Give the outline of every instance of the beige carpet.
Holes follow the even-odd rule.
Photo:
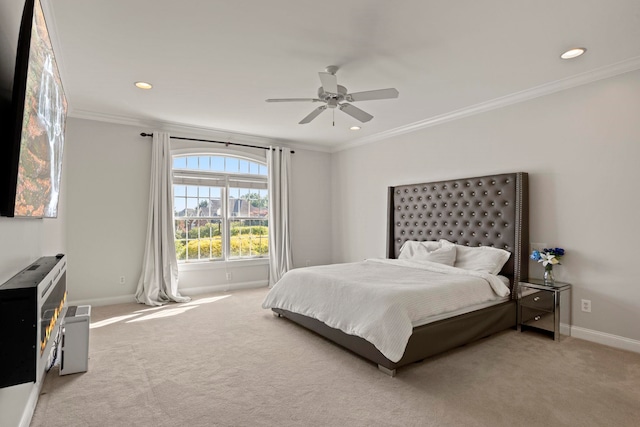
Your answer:
[[[201,296],[189,305],[177,304],[153,310],[138,304],[126,304],[93,308],[89,372],[60,377],[55,367],[47,376],[31,426],[447,426],[637,426],[640,419],[640,355],[571,338],[557,343],[539,334],[510,330],[399,370],[396,379],[379,372],[376,366],[299,327],[260,308],[266,289]]]

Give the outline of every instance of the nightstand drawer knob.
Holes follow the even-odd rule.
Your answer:
[[[537,301],[536,302],[540,300],[540,298],[541,297],[537,296],[533,298],[533,301]]]
[[[535,316],[534,320],[536,321],[540,320],[541,316],[539,315],[537,316]]]

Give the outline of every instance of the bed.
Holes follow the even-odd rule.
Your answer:
[[[389,269],[408,268],[406,275],[421,281],[421,275],[437,275],[451,272],[466,275],[460,268],[434,265],[428,261],[419,265],[410,260],[397,260],[407,254],[400,250],[410,244],[426,245],[437,241],[456,246],[458,254],[481,247],[491,252],[508,251],[508,258],[500,270],[492,272],[496,277],[501,275],[506,291],[502,295],[502,299],[441,315],[425,324],[413,325],[387,328],[387,322],[370,328],[370,332],[364,333],[342,323],[317,320],[323,316],[309,315],[307,310],[285,304],[274,304],[274,292],[283,293],[284,286],[278,283],[270,291],[262,307],[269,308],[279,317],[284,317],[375,363],[381,371],[394,377],[398,368],[507,329],[516,327],[516,310],[517,285],[521,278],[527,278],[529,241],[528,230],[528,174],[521,172],[390,187],[388,193],[387,260],[370,260],[360,263],[292,270],[281,281],[291,274],[288,283],[306,275],[318,287],[330,289],[337,282],[347,278],[384,276]],[[351,293],[360,292],[361,300],[368,302],[353,312],[355,316],[365,309],[371,309],[366,318],[386,310],[375,305],[375,299],[363,283],[357,286],[355,279],[353,285],[345,287]],[[382,347],[371,335],[371,331],[390,329],[389,336],[400,335],[407,336],[398,354],[398,343],[392,351]],[[500,286],[495,280],[473,273],[492,287],[497,294]],[[307,299],[334,306],[340,302],[314,296]],[[320,273],[336,278],[323,285]],[[402,298],[414,300],[417,294]],[[372,278],[370,288],[377,288]],[[390,264],[384,269],[377,264]]]

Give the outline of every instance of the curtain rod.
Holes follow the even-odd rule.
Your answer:
[[[256,148],[260,149],[269,150],[269,147],[265,147],[238,143],[218,141],[214,140],[210,140],[191,138],[182,137],[170,136],[170,139],[174,139],[192,141],[205,142],[212,143],[223,144],[227,146],[231,145],[252,148]],[[146,137],[152,137],[154,133],[148,133],[142,132],[139,136]],[[295,151],[291,150],[291,154],[295,154]],[[276,150],[275,148],[272,150]]]

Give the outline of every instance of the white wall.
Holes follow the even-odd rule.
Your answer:
[[[147,218],[151,146],[148,140],[138,136],[141,130],[131,127],[70,118],[67,123],[66,140],[66,157],[68,164],[67,229],[68,267],[67,273],[69,301],[94,303],[122,301],[122,296],[134,294],[141,269]],[[126,276],[126,285],[119,284],[119,276]]]
[[[70,300],[97,305],[131,300],[136,288],[141,269],[146,229],[151,149],[151,139],[140,137],[140,132],[154,130],[73,118],[67,124],[68,173],[69,177],[68,200],[68,283]],[[330,190],[330,154],[297,149],[293,156],[291,205],[292,217],[292,242],[295,266],[304,266],[307,260],[312,264],[328,263],[330,256]],[[267,284],[268,267],[265,263],[248,265],[235,262],[227,262],[181,269],[179,290],[186,295],[212,290],[229,289]],[[189,148],[212,145],[172,141],[172,149]],[[179,136],[222,139],[218,136],[194,135],[175,132]],[[119,276],[126,276],[126,285],[119,284]],[[231,280],[226,279],[226,272],[231,272]],[[233,147],[236,153],[243,149]]]
[[[387,186],[518,171],[528,172],[530,177],[531,241],[566,248],[562,266],[554,268],[555,278],[573,283],[573,324],[577,327],[640,341],[640,285],[636,268],[637,240],[640,235],[638,184],[640,178],[640,70],[623,75],[477,115],[334,154],[332,161],[333,185],[333,262],[345,262],[385,256],[386,204]],[[580,299],[592,300],[592,314],[580,311]],[[541,276],[543,268],[532,263],[529,270],[532,276]]]
[[[319,265],[331,263],[331,231],[333,224],[331,218],[331,156],[325,153],[296,149],[292,162],[291,203],[291,227],[293,254],[293,262],[295,267],[303,267],[307,265]]]
[[[0,217],[0,285],[42,256],[49,256],[65,252],[66,245],[65,240],[66,187],[67,177],[66,167],[67,163],[66,157],[63,157],[63,171],[59,204],[58,219],[29,219]],[[33,393],[37,396],[36,386],[32,383],[28,383],[0,389],[0,427],[13,427],[19,425],[25,412],[33,411],[28,405],[35,405]]]

